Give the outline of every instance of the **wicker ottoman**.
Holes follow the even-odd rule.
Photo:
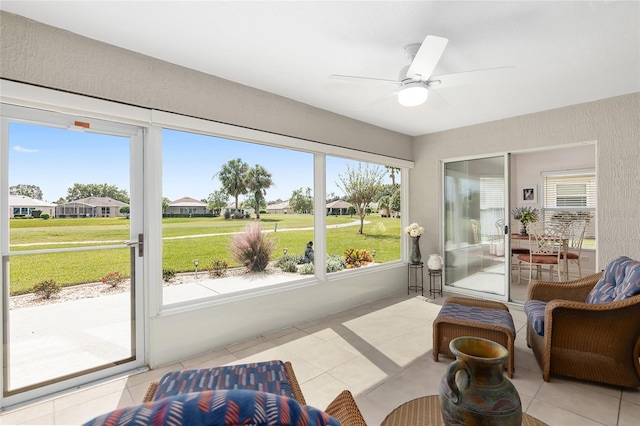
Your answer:
[[[508,377],[513,378],[514,368],[514,352],[515,328],[512,317],[507,306],[499,302],[457,297],[448,297],[445,301],[438,315],[433,323],[433,353],[434,361],[438,361],[439,354],[455,357],[449,349],[449,342],[456,337],[470,336],[488,339],[498,343],[505,347],[509,352],[509,358],[507,364]]]

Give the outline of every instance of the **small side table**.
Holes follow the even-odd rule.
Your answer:
[[[443,296],[442,270],[443,269],[433,270],[428,268],[429,280],[429,286],[430,284],[429,293],[432,296],[438,295]],[[437,278],[439,278],[439,288],[437,285]]]
[[[381,426],[444,426],[445,424],[441,414],[439,395],[429,395],[412,400],[401,405],[388,414],[386,418],[382,422]],[[545,423],[523,412],[522,417],[522,426],[547,426]]]
[[[423,261],[418,263],[408,263],[408,294],[410,294],[410,291],[413,290],[417,292],[420,290],[423,297],[424,295],[424,275],[423,273],[424,265]],[[414,285],[411,285],[412,281],[411,278],[413,270],[414,281],[413,279]],[[420,277],[420,285],[418,285],[418,272]]]

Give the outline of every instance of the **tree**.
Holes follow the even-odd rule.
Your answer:
[[[335,182],[339,188],[344,192],[346,201],[350,202],[355,208],[360,220],[359,234],[363,233],[364,218],[370,203],[379,198],[381,192],[383,187],[382,181],[384,176],[384,172],[380,167],[374,166],[370,167],[368,163],[363,170],[362,163],[359,163],[357,168],[351,168],[348,164],[346,175],[339,174],[340,183]]]
[[[43,200],[43,193],[40,187],[36,185],[19,184],[14,186],[10,186],[9,191],[10,195],[20,195],[32,198],[38,200]]]
[[[121,208],[120,206],[119,212],[124,215],[128,218],[129,218],[130,214],[130,207],[128,206],[122,206]]]
[[[130,200],[128,193],[126,190],[119,189],[116,185],[102,184],[86,184],[74,183],[73,187],[67,189],[67,194],[66,201],[69,202],[83,198],[94,197],[108,197],[128,204]]]
[[[253,197],[255,201],[254,205],[256,209],[256,215],[257,219],[260,219],[260,207],[266,204],[265,198],[266,194],[266,190],[272,186],[273,182],[271,173],[261,166],[257,164],[247,172],[247,189],[253,193]]]
[[[165,214],[168,207],[171,202],[171,200],[166,197],[163,197],[162,202],[162,213]]]
[[[303,192],[303,188],[300,188],[293,191],[288,203],[294,212],[302,213],[306,213],[312,211],[314,202],[312,192],[310,187],[308,187]]]
[[[224,190],[220,189],[213,192],[214,193],[210,193],[207,201],[209,209],[216,215],[220,215],[222,210],[227,206],[228,202],[228,194]]]
[[[390,177],[392,181],[392,185],[394,189],[397,187],[395,179],[396,175],[400,173],[400,168],[391,166],[385,166],[385,167],[389,173],[389,177]]]
[[[391,197],[390,202],[390,210],[394,213],[394,217],[398,217],[395,213],[400,212],[401,204],[401,191],[399,187],[393,194]]]
[[[235,210],[238,211],[238,199],[240,195],[247,194],[248,190],[247,185],[247,174],[249,170],[249,166],[239,158],[228,161],[222,166],[220,171],[217,174],[224,190],[228,194],[234,197],[235,201]]]

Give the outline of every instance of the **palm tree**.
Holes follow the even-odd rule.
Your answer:
[[[272,176],[270,172],[260,165],[257,164],[247,172],[247,188],[254,193],[256,210],[256,218],[260,220],[260,210],[261,202],[266,194],[266,190],[273,185]]]
[[[222,166],[220,171],[217,174],[224,189],[227,193],[234,197],[235,201],[235,211],[238,212],[238,199],[240,194],[247,194],[247,175],[249,171],[249,166],[239,158],[228,161]]]
[[[392,185],[395,191],[396,185],[395,179],[397,173],[398,175],[400,172],[400,168],[391,166],[385,166],[385,167],[389,173],[389,177],[390,177],[392,181]]]

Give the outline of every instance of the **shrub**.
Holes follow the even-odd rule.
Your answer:
[[[176,273],[175,269],[169,268],[163,268],[162,272],[163,280],[166,282],[168,282],[175,277]]]
[[[237,211],[233,214],[233,218],[236,219],[241,219],[245,218],[245,216],[242,212],[238,211]]]
[[[270,257],[274,250],[275,246],[275,242],[267,236],[267,234],[261,232],[260,224],[257,222],[251,222],[245,226],[245,233],[233,236],[232,243],[229,251],[235,260],[246,266],[251,272],[259,272],[264,270],[268,265]]]
[[[61,291],[61,286],[53,280],[47,280],[34,285],[33,290],[35,294],[44,299],[50,299],[52,295],[56,294]]]
[[[116,272],[111,272],[107,274],[108,275],[102,277],[102,283],[110,285],[111,287],[115,287],[119,285],[121,282],[123,277],[119,271],[114,271]]]
[[[224,213],[224,218],[225,220],[229,220],[231,218],[231,214],[229,210],[226,210]]]
[[[46,220],[50,218],[50,215],[47,213],[42,213],[41,215],[40,213],[40,218],[44,220]]]
[[[298,272],[297,265],[297,263],[293,260],[291,259],[281,263],[278,265],[283,272],[290,272],[294,273]]]
[[[368,250],[362,249],[352,249],[347,249],[344,253],[344,258],[346,262],[346,267],[349,269],[367,265],[368,263],[373,261],[373,257],[371,255]]]
[[[206,268],[208,272],[211,277],[220,277],[224,276],[228,268],[228,263],[224,260],[217,260],[217,259],[212,261],[210,265]]]
[[[327,273],[336,272],[345,269],[346,265],[346,261],[339,255],[333,254],[327,258],[327,262],[326,267]]]
[[[314,266],[312,263],[309,263],[302,265],[299,270],[300,274],[305,275],[314,274]]]

